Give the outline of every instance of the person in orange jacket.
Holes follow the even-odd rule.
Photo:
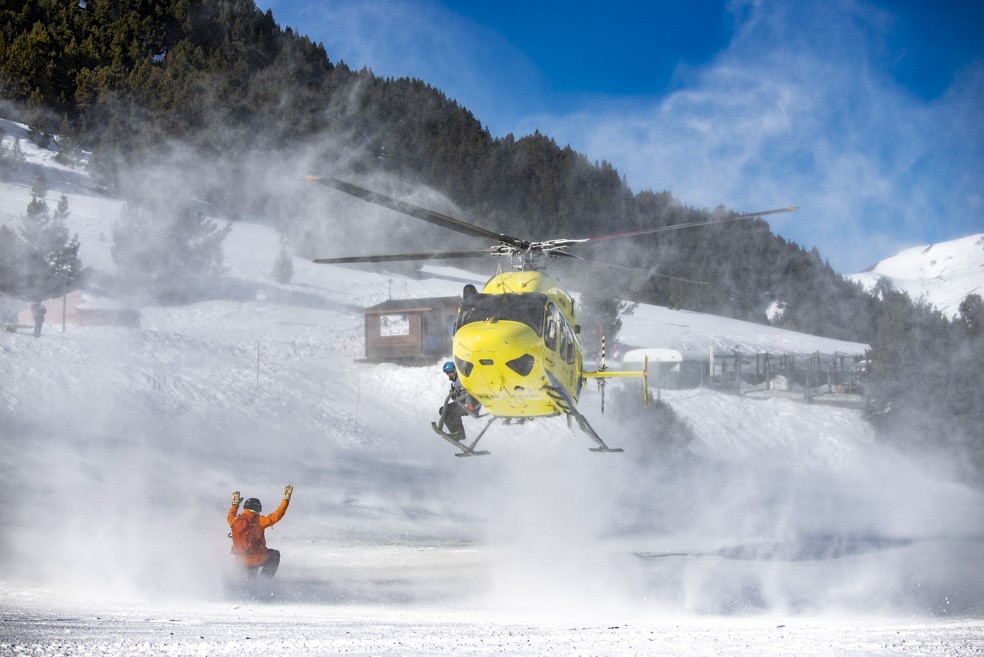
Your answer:
[[[251,576],[255,576],[258,569],[266,577],[273,577],[279,567],[280,559],[280,551],[266,547],[265,529],[281,520],[286,512],[293,490],[293,485],[287,485],[284,490],[284,496],[277,509],[267,515],[260,515],[262,508],[259,498],[248,498],[243,505],[243,512],[239,514],[239,508],[242,498],[239,491],[232,492],[232,503],[227,515],[227,521],[232,531],[228,534],[232,539],[232,552],[248,570]]]

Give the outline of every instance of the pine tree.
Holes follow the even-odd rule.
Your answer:
[[[9,150],[4,141],[5,132],[0,127],[0,168],[11,168],[10,163]]]
[[[69,214],[67,197],[62,193],[57,209],[52,217],[46,201],[37,193],[46,192],[46,183],[40,176],[34,187],[35,192],[22,218],[20,230],[21,246],[21,280],[17,286],[20,293],[33,298],[42,298],[66,292],[78,281],[82,273],[82,266],[78,254],[80,243],[77,235],[71,236],[65,222]]]
[[[968,461],[979,475],[984,479],[984,395],[979,394],[984,387],[984,301],[979,294],[970,294],[959,304],[959,314],[954,323],[958,337],[953,357],[953,387],[945,393],[951,403],[952,415],[959,417],[963,430],[963,449]]]
[[[32,184],[31,192],[33,197],[42,201],[46,198],[48,190],[48,184],[44,174],[38,176]],[[47,211],[47,206],[44,207]]]
[[[96,186],[106,194],[115,194],[119,188],[118,184],[120,169],[120,162],[115,155],[116,151],[112,141],[116,131],[111,127],[106,133],[103,140],[93,151],[89,159],[87,168],[91,179]]]
[[[66,114],[63,118],[56,141],[59,151],[55,158],[59,162],[73,168],[80,166],[82,159],[82,148],[76,133],[75,127],[70,123]]]
[[[577,318],[578,324],[587,333],[579,339],[587,355],[594,356],[600,355],[600,341],[603,336],[606,343],[610,348],[617,344],[622,326],[621,315],[632,315],[638,304],[618,299],[606,294],[595,286],[590,286],[581,296]]]
[[[0,225],[0,292],[17,296],[21,278],[19,269],[22,247],[17,234],[5,225]]]
[[[967,296],[958,306],[959,314],[957,320],[958,325],[963,334],[970,338],[978,339],[984,337],[984,301],[980,295],[975,293]]]
[[[199,211],[187,206],[174,209],[134,200],[126,204],[121,212],[121,220],[114,225],[112,255],[120,273],[120,280],[134,289],[146,291],[163,301],[182,302],[201,296],[223,271],[222,243],[231,229],[231,224],[223,227]]]
[[[11,164],[11,168],[16,169],[26,161],[26,155],[22,149],[20,137],[16,137],[7,154],[9,163]]]
[[[286,284],[290,282],[294,275],[294,267],[292,258],[285,247],[281,247],[280,252],[274,264],[272,272],[272,277],[277,283]]]
[[[35,89],[28,100],[28,120],[29,136],[34,143],[41,148],[47,148],[50,143],[52,136],[44,110],[44,103],[43,96],[39,89]]]

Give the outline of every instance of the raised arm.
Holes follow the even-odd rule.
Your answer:
[[[239,491],[234,491],[232,494],[231,506],[227,514],[227,523],[231,526],[238,514],[238,509],[242,499]]]

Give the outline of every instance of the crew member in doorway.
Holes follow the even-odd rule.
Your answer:
[[[443,423],[452,439],[460,442],[466,439],[462,418],[466,413],[477,417],[480,404],[465,391],[459,379],[453,362],[449,361],[443,365],[442,370],[447,376],[451,385],[449,397],[444,407],[440,409],[443,419]]]

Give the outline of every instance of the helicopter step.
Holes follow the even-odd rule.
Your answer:
[[[487,451],[476,451],[475,447],[485,434],[493,422],[498,418],[494,416],[491,417],[477,437],[468,445],[454,437],[452,433],[445,431],[447,416],[452,406],[464,407],[460,401],[455,400],[453,389],[445,399],[444,405],[440,408],[440,422],[431,422],[431,426],[436,433],[463,451],[455,455],[461,457],[487,455],[491,453]],[[482,414],[474,410],[469,410],[468,415],[475,418],[484,418],[490,414]]]
[[[473,456],[490,455],[489,451],[477,451],[473,448],[484,434],[484,430],[474,442],[470,446],[452,437],[452,435],[440,429],[435,421],[430,423],[435,432],[447,441],[462,451],[454,455],[461,457]],[[486,424],[486,429],[489,427]]]

